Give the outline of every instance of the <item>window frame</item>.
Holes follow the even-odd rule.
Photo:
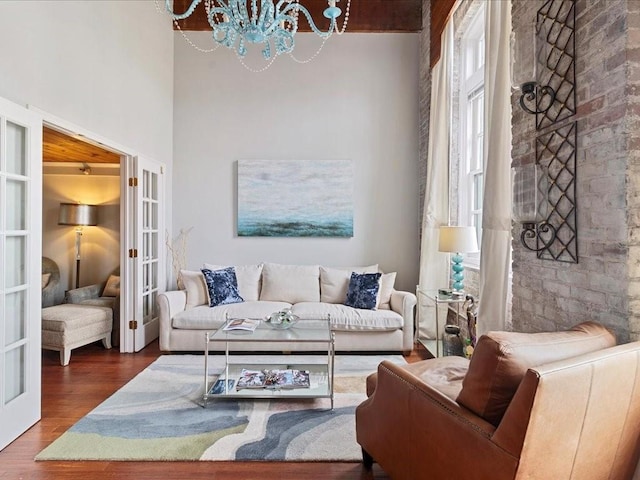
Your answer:
[[[478,245],[481,250],[482,226],[482,198],[484,187],[483,157],[484,125],[484,70],[485,62],[484,41],[485,9],[483,5],[475,12],[460,37],[459,61],[458,108],[459,129],[458,134],[458,186],[457,190],[458,212],[458,225],[475,225],[478,236]],[[464,260],[465,267],[479,268],[480,252],[465,255]],[[479,193],[474,186],[474,179],[479,175],[481,189]]]

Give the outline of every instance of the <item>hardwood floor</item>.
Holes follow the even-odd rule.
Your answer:
[[[375,464],[371,472],[364,470],[360,463],[206,462],[34,462],[34,456],[57,438],[81,418],[125,384],[161,355],[156,341],[139,353],[133,354],[120,354],[114,349],[105,351],[99,342],[73,351],[69,367],[60,367],[58,352],[42,351],[42,419],[0,453],[0,480],[83,479],[110,479],[129,478],[137,480],[178,479],[182,478],[216,480],[259,479],[263,480],[292,479],[389,480],[388,476]],[[420,346],[406,357],[407,361],[413,362],[431,356]]]

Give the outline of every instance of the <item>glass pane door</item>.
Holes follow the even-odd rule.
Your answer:
[[[139,157],[137,157],[136,176],[138,180],[136,189],[135,236],[138,253],[135,264],[136,294],[133,300],[136,304],[135,309],[135,318],[137,322],[137,327],[134,332],[134,345],[136,352],[158,337],[159,325],[157,299],[160,292],[164,291],[164,255],[161,233],[163,229],[163,185],[162,166],[156,162]]]
[[[0,380],[0,450],[12,441],[40,418],[40,302],[39,277],[41,269],[41,171],[42,123],[38,116],[19,106],[0,99],[0,264],[2,268],[0,272]]]

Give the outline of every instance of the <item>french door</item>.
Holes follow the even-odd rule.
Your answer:
[[[133,296],[132,300],[133,310],[133,321],[129,327],[133,332],[133,341],[134,351],[139,351],[159,336],[159,318],[157,302],[158,295],[166,289],[164,266],[165,262],[164,233],[164,183],[163,166],[155,161],[139,156],[134,159],[134,175],[129,183],[133,191],[131,204],[133,208],[131,219],[133,248],[129,254],[132,264]]]
[[[0,97],[0,451],[40,419],[41,411],[41,254],[42,204],[42,119],[39,115]]]

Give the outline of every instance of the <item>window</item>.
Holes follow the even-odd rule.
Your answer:
[[[459,225],[471,225],[475,227],[479,246],[481,242],[483,187],[484,183],[483,174],[484,105],[484,10],[483,4],[473,15],[460,36],[459,53],[459,79],[458,100],[459,106],[458,169],[459,175],[457,192]],[[466,263],[479,266],[479,254],[466,255]]]

